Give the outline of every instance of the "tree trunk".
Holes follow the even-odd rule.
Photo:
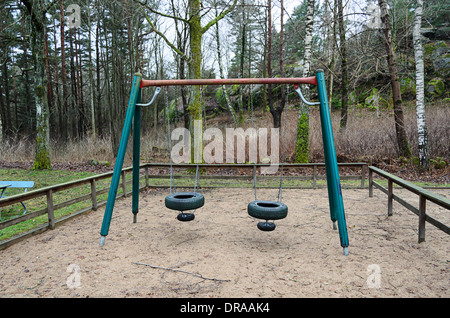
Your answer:
[[[189,73],[191,79],[201,79],[202,47],[202,32],[200,12],[200,0],[189,0],[190,20],[189,19],[190,35],[190,54]],[[201,100],[201,90],[200,86],[191,86],[191,93],[190,104],[188,108],[190,116],[191,142],[191,162],[196,162],[197,157],[195,155],[194,146],[198,144],[199,150],[203,148],[201,127],[197,133],[199,140],[194,139],[196,135],[193,130],[194,128],[194,121],[198,120],[202,121]]]
[[[19,131],[18,112],[17,93],[16,76],[14,73],[13,78],[14,97],[14,101],[15,125],[15,126],[18,132]],[[13,70],[15,70],[15,64],[14,59],[12,59],[13,65]],[[16,138],[20,138],[18,133],[16,137]],[[46,56],[47,54],[47,49],[46,51]]]
[[[86,113],[84,101],[83,82],[82,66],[81,59],[82,61],[81,54],[79,33],[76,30],[75,37],[76,62],[77,66],[76,68],[77,86],[78,105],[79,111],[79,119],[78,134],[80,139],[84,138],[86,130]]]
[[[268,0],[268,15],[267,38],[267,77],[272,79],[272,68],[271,64],[272,56],[272,1]],[[273,127],[278,129],[281,125],[281,115],[279,112],[279,108],[274,106],[273,89],[273,84],[267,84],[268,92],[267,94],[269,110],[272,115],[273,119]]]
[[[402,107],[402,101],[399,81],[392,40],[389,22],[389,15],[386,0],[379,0],[379,4],[381,13],[381,18],[383,25],[384,39],[387,55],[387,59],[391,81],[393,100],[394,113],[395,127],[397,139],[397,143],[399,148],[399,155],[405,157],[410,157],[411,155],[405,128]]]
[[[26,131],[29,135],[33,135],[35,124],[34,126],[33,119],[34,118],[31,103],[26,103],[26,113],[28,117],[27,119],[26,126]],[[27,102],[32,100],[30,89],[29,73],[30,72],[26,71],[24,76],[25,84],[25,94]],[[23,41],[23,47],[25,67],[28,69],[29,68],[28,57],[28,45],[27,41]],[[25,21],[26,20],[22,19],[22,33],[24,37],[26,36],[26,32]]]
[[[285,77],[283,58],[284,58],[283,50],[284,40],[284,4],[283,0],[281,0],[280,5],[281,10],[280,11],[280,36],[279,57],[280,77],[283,78]],[[286,102],[286,93],[285,89],[286,89],[285,85],[281,85],[281,95],[280,106],[281,110],[283,110],[285,106]],[[287,107],[286,110],[287,112]]]
[[[51,169],[50,152],[49,123],[49,111],[46,91],[47,83],[47,75],[45,69],[46,64],[45,47],[45,37],[46,33],[45,26],[45,11],[40,8],[38,2],[31,3],[29,0],[22,0],[28,14],[30,15],[32,23],[31,38],[31,48],[34,65],[34,69],[32,78],[34,89],[34,93],[36,108],[36,128],[37,132],[36,134],[35,159],[33,169],[40,170]]]
[[[191,79],[201,79],[202,51],[202,38],[204,33],[227,14],[235,7],[237,0],[234,0],[233,4],[225,10],[218,16],[208,22],[209,23],[202,28],[200,11],[201,9],[200,0],[189,0],[189,17],[190,43],[190,54],[189,71]],[[191,86],[191,93],[190,104],[188,108],[190,114],[191,126],[192,130],[194,126],[192,121],[196,120],[202,120],[202,108],[201,87],[197,86]],[[194,162],[194,135],[191,130],[191,161]],[[200,139],[197,143],[199,150],[203,149],[202,136],[202,132],[198,131],[197,134]]]
[[[53,36],[54,48],[54,54],[53,58],[54,60],[54,64],[55,72],[54,70],[55,78],[55,103],[58,120],[57,126],[58,136],[61,139],[62,119],[61,102],[60,98],[59,83],[59,66],[57,54],[57,40],[56,33],[57,35],[56,26],[56,20],[54,17],[53,21],[54,31]]]
[[[295,156],[295,163],[309,163],[309,106],[304,103],[301,103],[297,129],[297,136]],[[304,58],[303,73],[303,77],[309,76],[311,65],[312,41],[312,37],[314,17],[314,10],[315,0],[308,0],[306,23],[305,46]],[[301,89],[302,89],[306,98],[309,98],[309,87],[306,85],[302,85]]]
[[[173,16],[173,20],[181,20],[189,25],[189,45],[190,49],[188,63],[189,73],[190,79],[201,79],[202,54],[202,40],[203,34],[207,32],[214,25],[228,14],[236,6],[237,0],[234,0],[232,4],[225,10],[202,27],[201,22],[201,9],[204,7],[200,0],[189,0],[187,4],[188,14],[188,19]],[[190,86],[190,101],[188,109],[191,124],[189,128],[193,129],[193,120],[202,120],[201,104],[201,87],[197,86]],[[151,19],[146,14],[145,18],[151,26],[153,31],[163,38],[170,48],[184,59],[186,58],[185,54],[181,51],[167,39],[163,33],[156,29]],[[191,161],[194,162],[194,142],[191,142]],[[140,5],[155,13],[154,9],[149,6],[145,3],[140,2]],[[200,142],[202,139],[202,134],[199,134]],[[191,138],[195,137],[191,130]],[[199,151],[203,147],[201,143]],[[165,14],[163,15],[171,17]]]
[[[246,32],[247,26],[246,27],[247,22],[245,16],[245,0],[242,0],[241,3],[242,21],[240,31],[241,32],[240,37],[241,42],[240,59],[239,73],[238,77],[240,78],[244,78],[244,60],[246,43],[247,31]],[[239,85],[239,97],[238,102],[239,114],[239,118],[238,123],[242,124],[244,120],[243,115],[244,108],[243,95],[244,89],[243,85]]]
[[[94,90],[93,68],[92,57],[91,33],[91,18],[90,20],[91,14],[90,5],[87,6],[89,6],[88,15],[88,46],[89,68],[89,89],[90,101],[91,123],[91,131],[93,139],[96,139],[96,132],[95,111],[95,103],[94,101],[96,100]]]
[[[418,147],[420,166],[424,169],[428,169],[429,165],[428,136],[427,131],[425,112],[424,91],[424,85],[425,81],[424,74],[424,66],[423,51],[420,32],[423,7],[423,0],[416,0],[415,18],[414,22],[413,33],[414,47],[416,67],[416,112],[418,136]]]
[[[117,39],[117,29],[113,26],[111,33],[110,46],[111,44],[111,56],[109,53],[107,47],[105,53],[107,60],[107,64],[111,66],[109,75],[106,75],[105,73],[107,81],[109,78],[111,83],[108,87],[108,95],[110,96],[108,105],[110,116],[110,129],[112,150],[115,158],[116,157],[119,149],[120,141],[120,126],[119,119],[120,121],[119,98],[119,86],[118,79],[117,52],[118,48]],[[106,25],[104,26],[105,32],[104,36],[107,44],[108,31]]]
[[[7,54],[7,58],[4,62],[3,67],[4,91],[5,95],[5,120],[3,124],[5,130],[7,134],[8,135],[12,134],[13,130],[12,121],[12,117],[10,107],[10,92],[8,74],[8,68],[7,64],[8,60],[8,56]]]
[[[342,70],[341,89],[341,103],[342,107],[341,109],[340,130],[345,130],[347,124],[348,112],[348,71],[347,62],[346,45],[345,30],[343,9],[342,0],[338,0],[338,10],[339,30],[340,46],[341,66]]]
[[[186,48],[188,40],[188,29],[185,23],[180,24],[178,20],[174,19],[176,33],[176,37],[177,49],[181,52],[176,55],[178,78],[181,79],[186,79],[186,60],[184,57],[186,54]],[[188,87],[182,85],[181,89],[181,97],[183,110],[183,114],[184,128],[189,129],[190,125],[190,120],[188,108],[189,107],[189,103],[188,99],[189,91]],[[179,10],[178,6],[174,2],[174,0],[171,0],[171,7],[173,15],[175,16]],[[185,19],[189,15],[185,13]],[[181,30],[179,27],[181,24]],[[156,38],[155,41],[156,44]]]
[[[217,54],[219,69],[220,78],[223,79],[225,78],[224,75],[222,60],[220,41],[219,26],[218,22],[216,25],[216,36]],[[225,99],[227,107],[227,108],[232,116],[235,127],[237,126],[237,121],[235,112],[230,100],[226,85],[222,85],[222,89]],[[218,14],[217,7],[217,3],[215,9],[216,13],[216,17]]]
[[[4,138],[5,135],[6,137],[5,129],[5,125],[4,127],[3,122],[5,122],[6,115],[5,114],[5,107],[3,99],[2,85],[0,81],[0,144],[3,142]]]
[[[97,109],[97,122],[98,134],[101,138],[103,135],[103,124],[102,126],[103,118],[101,103],[102,97],[101,91],[100,68],[100,49],[99,45],[100,37],[100,11],[99,0],[97,0],[96,6],[97,8],[97,17],[96,30],[95,42],[96,52],[96,87]]]
[[[127,26],[127,44],[129,52],[130,69],[131,71],[130,77],[132,78],[134,77],[134,73],[137,72],[137,71],[134,54],[133,39],[132,25],[131,20],[131,14],[129,0],[125,0],[126,10],[126,14],[125,18]]]
[[[62,0],[60,2],[60,27],[61,49],[61,67],[62,89],[62,106],[60,110],[62,115],[62,124],[60,128],[61,130],[60,134],[61,134],[63,142],[67,142],[68,138],[68,95],[66,81],[66,71],[65,48],[65,34],[64,27],[65,23],[64,14],[64,1]]]
[[[71,137],[73,140],[77,138],[77,134],[78,130],[77,131],[78,119],[79,119],[78,114],[79,109],[78,108],[78,101],[77,86],[76,84],[77,82],[75,64],[75,54],[73,45],[75,33],[75,29],[71,28],[69,31],[70,66],[71,96],[71,102],[70,113],[68,110],[68,114],[70,114]]]
[[[49,131],[53,124],[55,126],[57,121],[55,117],[56,113],[55,111],[55,107],[53,105],[53,87],[51,79],[50,64],[50,58],[48,46],[48,33],[46,28],[44,29],[46,29],[44,37],[45,62],[47,81],[47,95],[49,115]]]

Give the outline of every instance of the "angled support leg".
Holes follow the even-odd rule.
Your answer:
[[[344,254],[348,256],[348,238],[346,222],[338,168],[333,133],[331,122],[324,76],[323,70],[317,70],[316,74],[318,85],[318,90],[320,105],[320,113],[325,160],[327,181],[331,218],[334,224],[337,220],[340,239],[340,243],[344,250]]]

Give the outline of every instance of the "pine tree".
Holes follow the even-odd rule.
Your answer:
[[[390,28],[389,15],[386,0],[379,0],[379,3],[383,28],[385,48],[387,55],[387,60],[391,81],[392,93],[393,99],[394,115],[395,127],[400,157],[401,156],[409,158],[411,153],[407,138],[406,130],[404,124],[404,119],[402,107],[402,100],[398,73]]]

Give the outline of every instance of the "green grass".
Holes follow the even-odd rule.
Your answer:
[[[96,173],[85,172],[63,171],[56,170],[44,171],[17,169],[0,169],[0,181],[34,181],[35,185],[33,189],[29,189],[28,191],[81,179],[94,175]],[[46,214],[21,223],[0,230],[0,240],[4,240],[32,229],[48,222],[48,216]],[[90,184],[73,188],[55,193],[53,198],[55,205],[69,200],[75,197],[81,196],[90,193]],[[16,217],[22,215],[23,211],[23,206],[20,203],[1,208],[2,222]],[[84,201],[54,211],[57,219],[63,216],[70,214],[75,211],[91,205],[90,201]],[[41,197],[25,201],[29,213],[46,208],[46,196]],[[5,195],[10,196],[17,194],[23,193],[24,189],[16,189],[12,188],[5,191]],[[109,182],[102,182],[101,187],[109,186]],[[105,194],[99,196],[98,200],[104,200]],[[97,185],[97,189],[101,188]]]
[[[49,186],[67,182],[77,180],[91,176],[96,174],[95,173],[87,172],[62,171],[60,170],[41,170],[43,171],[36,170],[14,169],[0,169],[0,181],[4,181],[8,180],[13,181],[34,181],[35,183],[34,189],[37,189]],[[21,193],[24,191],[20,189],[8,189],[6,194],[11,195]]]
[[[450,189],[450,184],[448,183],[443,183],[423,182],[418,182],[414,181],[410,183],[412,183],[418,186],[423,188],[442,187],[449,187]],[[382,186],[387,187],[388,185],[388,180],[384,178],[379,179],[377,178],[373,180],[375,181]],[[398,186],[394,184],[394,188]]]

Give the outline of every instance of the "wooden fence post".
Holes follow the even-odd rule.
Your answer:
[[[313,188],[316,188],[317,176],[317,166],[315,163],[313,166]]]
[[[366,170],[366,166],[364,163],[362,166],[361,181],[361,188],[364,188],[365,184],[365,178]]]
[[[418,242],[420,243],[425,241],[425,233],[426,213],[426,199],[421,193],[419,196],[419,227]]]
[[[125,198],[127,196],[126,185],[126,176],[125,171],[123,171],[121,172],[122,180],[122,184],[123,194]]]
[[[145,181],[146,187],[149,187],[149,179],[148,166],[145,166]]]
[[[55,228],[54,206],[53,203],[53,192],[50,188],[50,190],[48,190],[46,194],[47,200],[47,206],[48,220],[50,230]]]
[[[389,179],[388,182],[388,216],[392,216],[393,214],[393,183],[391,179]]]
[[[91,193],[92,207],[94,211],[97,210],[98,206],[96,194],[96,183],[95,179],[93,179],[90,181],[91,185]]]

